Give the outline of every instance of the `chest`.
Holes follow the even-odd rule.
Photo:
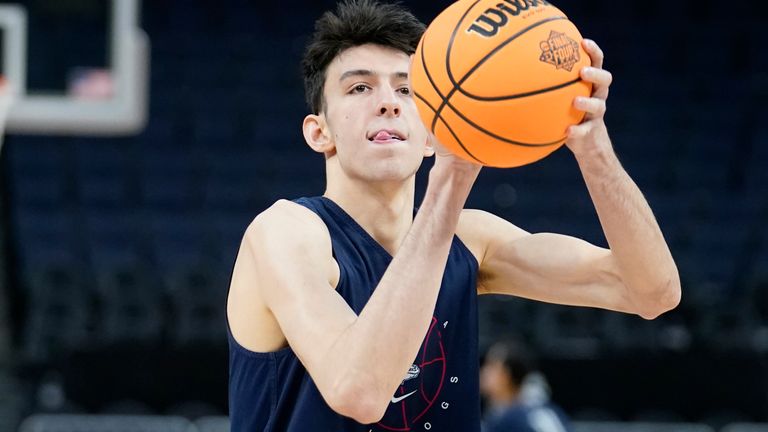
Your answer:
[[[335,286],[337,291],[357,314],[361,312],[372,295],[391,262],[391,257],[347,248],[342,252],[337,252],[338,248],[334,246],[334,257],[338,267],[338,282]],[[468,307],[476,304],[477,288],[477,266],[471,253],[456,240],[450,251],[445,267],[435,309],[435,313],[443,316],[456,318],[458,314],[469,312]],[[413,272],[424,271],[424,269],[412,268]]]

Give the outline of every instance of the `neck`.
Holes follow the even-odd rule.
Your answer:
[[[366,232],[392,255],[394,255],[407,234],[412,224],[413,216],[415,189],[415,175],[404,181],[386,181],[374,182],[355,179],[342,175],[333,177],[328,172],[328,183],[324,196],[332,200],[348,213]]]

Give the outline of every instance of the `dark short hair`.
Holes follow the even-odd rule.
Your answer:
[[[527,375],[535,371],[537,367],[534,356],[523,343],[513,338],[507,338],[494,343],[487,352],[486,357],[501,362],[509,374],[512,382],[516,387],[520,387]]]
[[[338,4],[335,12],[329,11],[323,14],[315,23],[315,31],[306,48],[302,63],[306,100],[310,110],[317,115],[325,108],[323,90],[328,66],[340,53],[349,48],[370,43],[392,48],[402,51],[409,55],[413,53],[426,27],[414,15],[399,4],[381,3],[375,0],[346,0]]]

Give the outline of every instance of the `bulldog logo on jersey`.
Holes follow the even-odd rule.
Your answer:
[[[555,31],[551,31],[548,39],[540,42],[540,47],[542,52],[540,57],[540,61],[554,65],[558,69],[564,69],[570,72],[575,64],[579,61],[580,57],[578,43],[563,33]]]
[[[415,378],[419,376],[421,370],[418,365],[414,364],[412,364],[404,379],[401,383],[402,386],[405,382]]]

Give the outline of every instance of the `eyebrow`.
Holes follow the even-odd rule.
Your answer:
[[[365,76],[367,77],[377,75],[373,71],[361,69],[353,70],[344,72],[341,76],[339,81],[343,81],[349,77],[358,76]],[[391,74],[397,78],[404,79],[408,79],[408,73],[404,72],[398,72]]]

